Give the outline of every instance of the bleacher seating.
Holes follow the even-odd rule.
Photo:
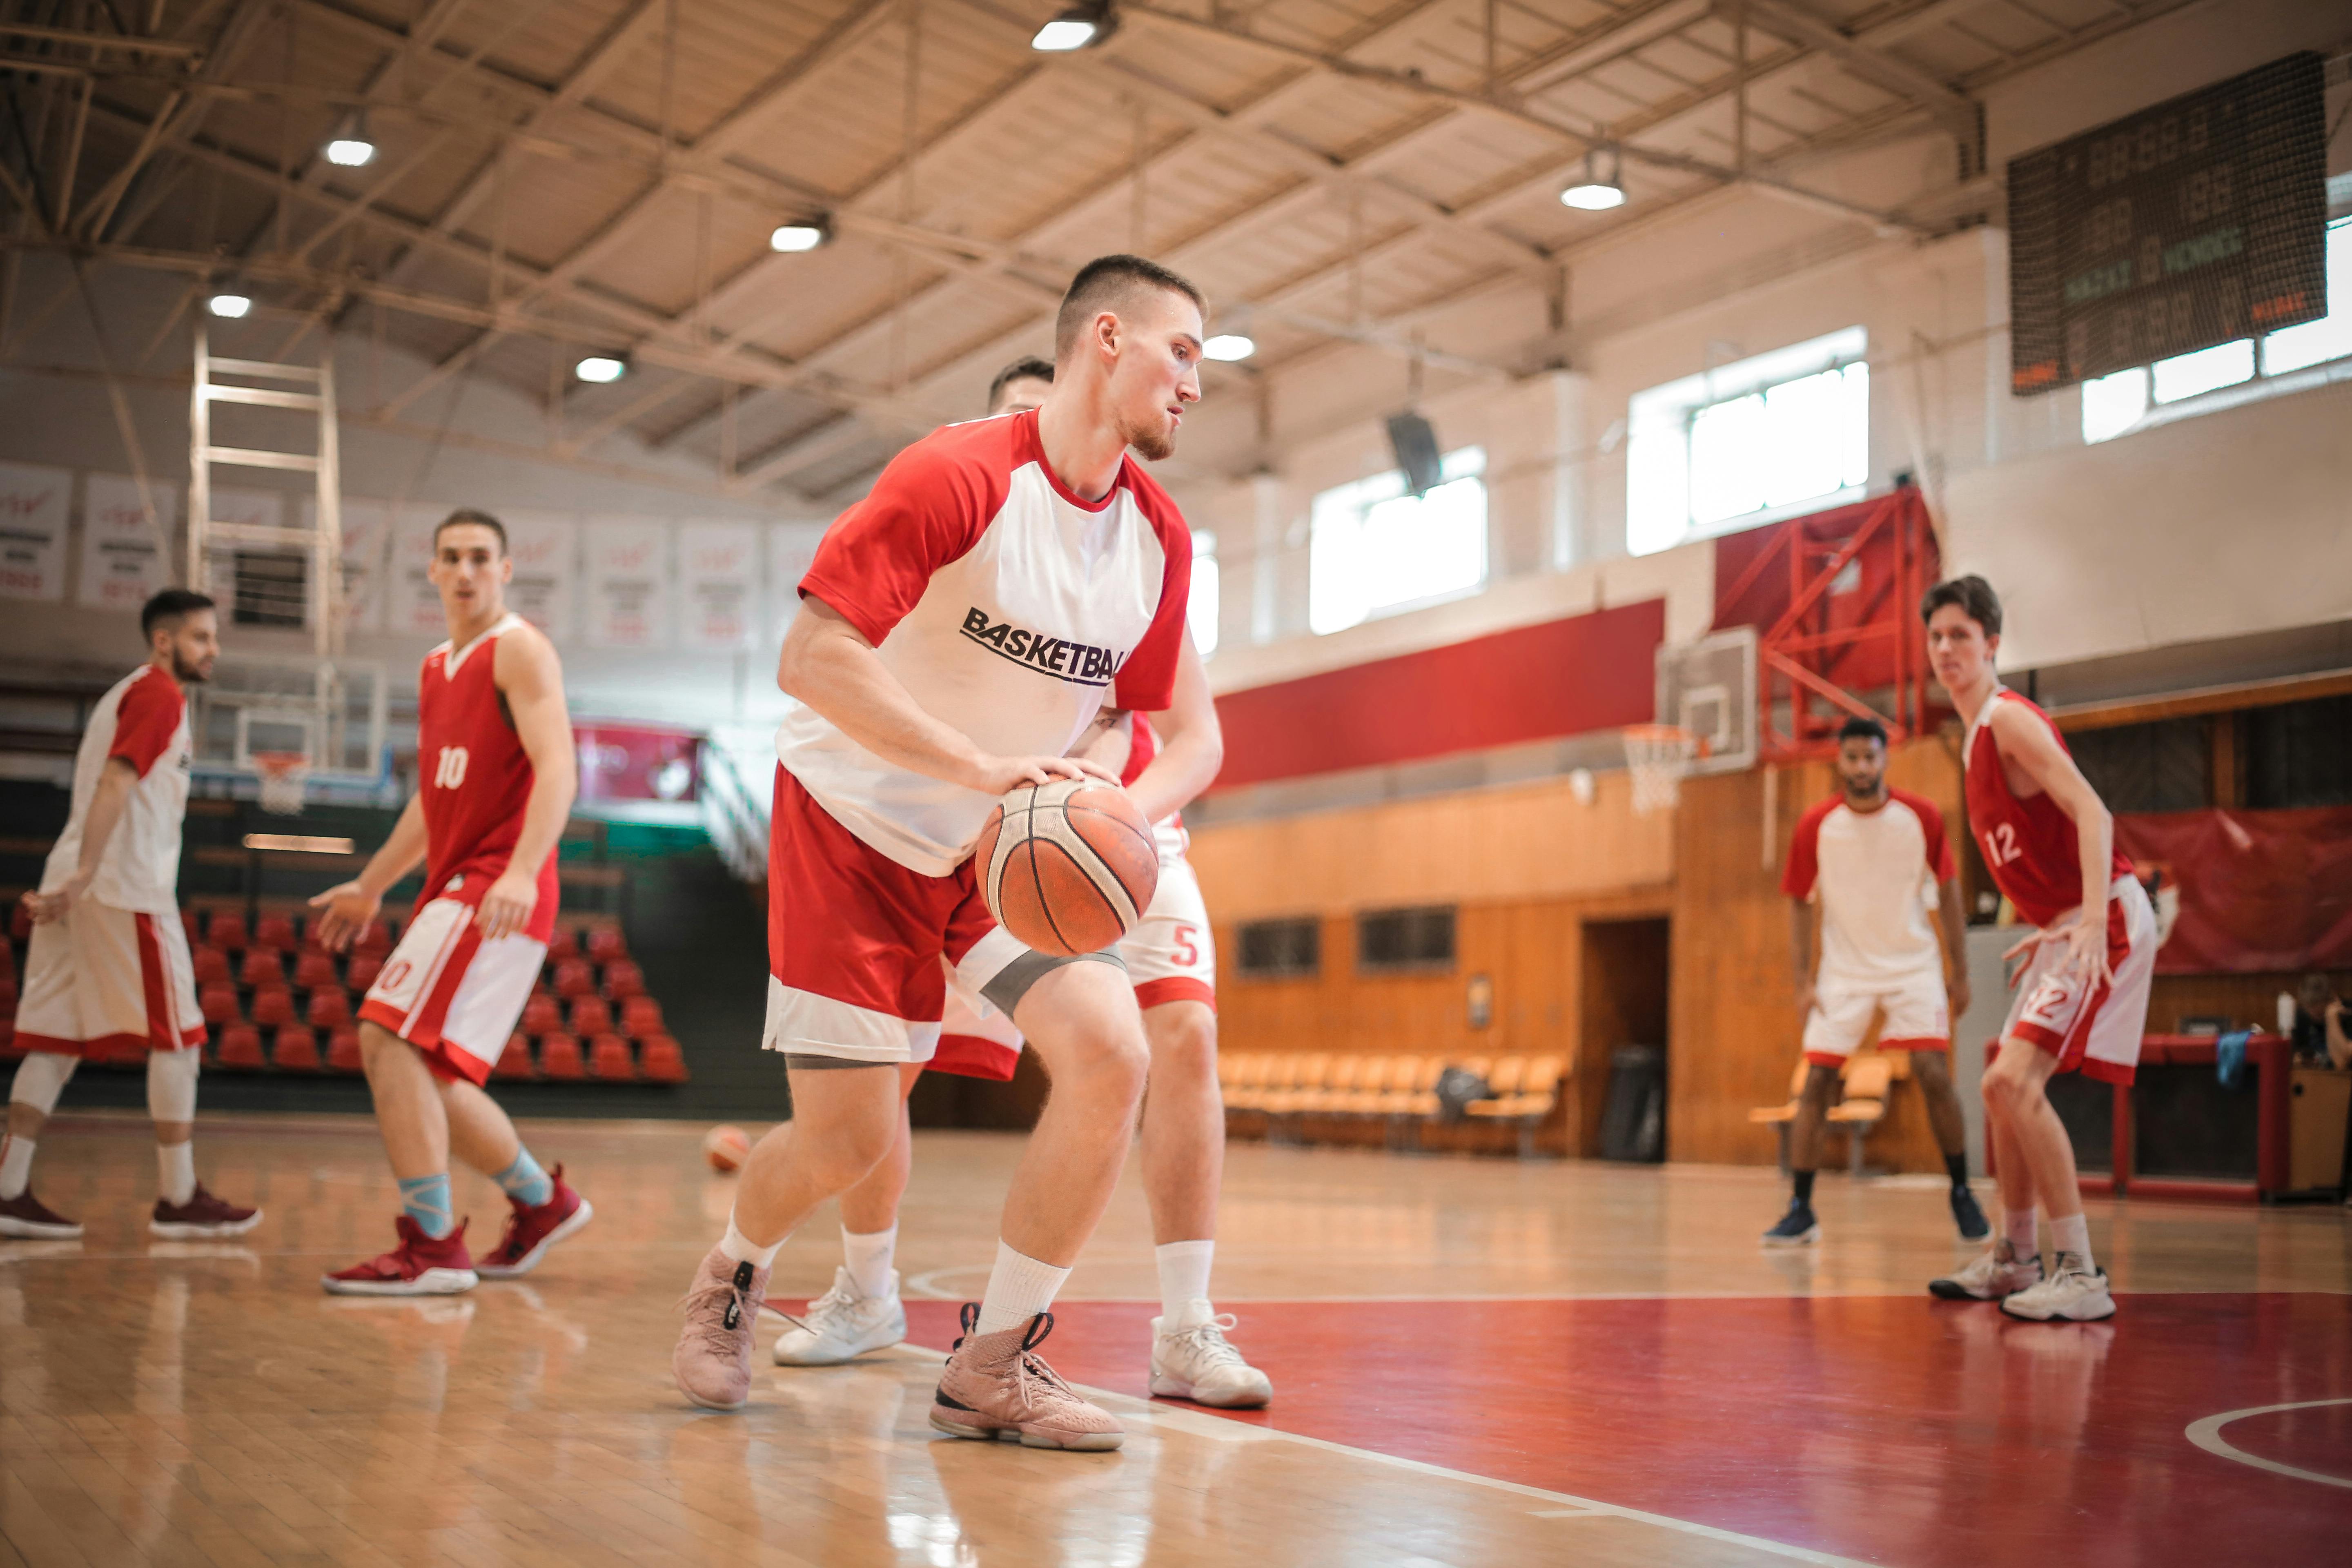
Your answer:
[[[328,1070],[346,1074],[364,1074],[364,1063],[357,1028],[352,1025],[346,1025],[331,1031],[327,1058]]]
[[[591,1073],[594,1079],[608,1081],[634,1081],[637,1077],[627,1042],[618,1034],[607,1032],[595,1036],[592,1041]]]
[[[1895,1080],[1909,1076],[1910,1059],[1907,1052],[1887,1053],[1867,1048],[1852,1054],[1840,1069],[1840,1100],[1826,1110],[1825,1122],[1846,1130],[1850,1171],[1856,1175],[1863,1173],[1865,1142],[1883,1119]],[[1780,1106],[1752,1108],[1747,1115],[1750,1125],[1773,1125],[1778,1137],[1780,1167],[1784,1176],[1790,1170],[1790,1132],[1810,1070],[1808,1063],[1801,1055],[1791,1074],[1788,1101]]]
[[[282,953],[294,952],[298,944],[294,921],[290,915],[274,914],[260,916],[254,927],[254,943],[257,947],[271,949]]]
[[[298,1021],[291,992],[282,985],[260,987],[253,992],[250,1017],[255,1026],[267,1029],[291,1025]]]
[[[219,1034],[214,1065],[232,1070],[258,1070],[266,1065],[259,1029],[250,1024],[234,1024],[223,1027]]]
[[[353,1014],[349,997],[339,984],[331,988],[322,987],[311,990],[305,1012],[306,1021],[312,1028],[330,1032],[352,1022]]]
[[[504,1079],[530,1079],[535,1076],[535,1068],[531,1058],[529,1043],[523,1033],[512,1034],[493,1070],[493,1077]]]
[[[1512,1129],[1522,1157],[1533,1154],[1537,1132],[1556,1110],[1570,1064],[1564,1056],[1516,1053],[1457,1058],[1392,1053],[1228,1052],[1220,1054],[1219,1077],[1226,1110],[1264,1116],[1269,1137],[1298,1138],[1312,1121],[1381,1122],[1392,1146],[1440,1118],[1440,1107],[1433,1085],[1446,1066],[1461,1066],[1486,1079],[1492,1094],[1466,1107],[1467,1121]]]
[[[250,945],[245,919],[242,914],[227,911],[219,911],[211,916],[205,926],[205,943],[226,952],[241,952]]]
[[[556,1080],[579,1080],[586,1076],[578,1040],[568,1034],[557,1032],[541,1037],[540,1043],[540,1069],[546,1078]]]
[[[307,949],[298,953],[292,983],[297,988],[315,991],[322,988],[341,986],[333,956],[319,949]]]
[[[600,997],[590,995],[581,997],[573,1002],[570,1013],[570,1032],[583,1038],[590,1038],[613,1032],[613,1020],[608,1004]]]
[[[192,964],[194,981],[200,986],[211,984],[235,984],[235,973],[225,952],[207,945],[194,947],[192,953]]]
[[[284,984],[285,972],[281,954],[277,950],[256,946],[247,951],[237,976],[239,984],[250,990],[270,984]]]
[[[382,955],[355,953],[349,960],[345,974],[345,982],[353,994],[363,996],[373,984],[382,969],[383,959]]]
[[[278,1028],[273,1040],[270,1057],[271,1065],[281,1071],[316,1072],[320,1065],[315,1031],[306,1026],[296,1024]]]

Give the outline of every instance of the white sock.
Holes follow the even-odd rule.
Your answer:
[[[845,1268],[859,1296],[869,1300],[885,1299],[893,1294],[892,1270],[898,1228],[896,1225],[874,1233],[854,1233],[844,1226],[842,1233]]]
[[[996,1260],[982,1299],[974,1335],[986,1335],[1027,1323],[1035,1315],[1048,1309],[1071,1270],[1028,1258],[1000,1240]]]
[[[2079,1259],[2084,1271],[2095,1271],[2095,1265],[2089,1244],[2086,1215],[2079,1213],[2067,1218],[2052,1218],[2051,1225],[2054,1248],[2063,1253],[2074,1253]]]
[[[193,1163],[193,1139],[176,1143],[157,1145],[161,1196],[173,1206],[185,1205],[192,1198],[196,1185]]]
[[[2023,1211],[2004,1211],[2004,1231],[2014,1250],[2021,1258],[2035,1255],[2037,1251],[2036,1210],[2030,1208]]]
[[[719,1246],[720,1252],[733,1262],[751,1262],[755,1268],[764,1269],[771,1267],[785,1238],[782,1238],[775,1244],[763,1247],[752,1243],[738,1229],[731,1208],[727,1231]]]
[[[0,1140],[0,1200],[12,1200],[22,1195],[28,1184],[30,1168],[37,1145],[33,1140],[18,1136],[8,1136]]]
[[[1215,1242],[1212,1239],[1164,1243],[1154,1248],[1163,1307],[1161,1332],[1173,1333],[1193,1327],[1211,1313],[1208,1290]]]

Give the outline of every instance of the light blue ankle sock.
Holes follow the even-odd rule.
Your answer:
[[[429,1176],[399,1180],[398,1184],[404,1212],[428,1237],[438,1239],[449,1235],[455,1226],[449,1176],[444,1173]]]
[[[548,1202],[552,1196],[553,1182],[527,1148],[519,1146],[518,1155],[509,1166],[492,1177],[507,1194],[529,1206],[536,1207]]]

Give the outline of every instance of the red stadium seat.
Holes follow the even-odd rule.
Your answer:
[[[569,1032],[584,1038],[613,1032],[614,1026],[610,1009],[607,1004],[600,998],[591,995],[574,1001],[570,1010]]]
[[[281,1071],[318,1072],[321,1065],[314,1030],[300,1025],[289,1025],[277,1031],[271,1049],[271,1064]]]
[[[502,1079],[529,1079],[536,1074],[526,1037],[520,1032],[511,1036],[499,1058],[494,1067],[492,1076]]]
[[[576,930],[567,927],[557,927],[551,934],[546,957],[550,963],[559,964],[577,958],[582,954]]]
[[[220,1030],[215,1064],[220,1068],[232,1070],[257,1070],[265,1065],[259,1030],[250,1024],[232,1024]]]
[[[13,1018],[16,1010],[19,994],[17,983],[13,973],[0,975],[0,1016]]]
[[[646,1080],[660,1083],[679,1083],[687,1080],[688,1074],[680,1048],[675,1039],[664,1035],[657,1035],[642,1041],[641,1070]]]
[[[353,993],[363,996],[373,984],[383,966],[383,959],[381,955],[354,955],[351,960],[346,973],[346,984]]]
[[[272,1028],[296,1024],[298,1019],[291,992],[280,984],[257,988],[253,997],[251,1021],[259,1028]]]
[[[535,1037],[562,1030],[562,1019],[558,1005],[552,997],[545,994],[534,994],[525,1004],[518,1026],[525,1034]]]
[[[316,949],[306,949],[299,953],[296,959],[292,983],[295,987],[306,990],[337,987],[340,983],[333,960],[328,953]]]
[[[316,1030],[330,1031],[352,1023],[352,1010],[348,997],[339,985],[311,991],[305,1015],[306,1022]]]
[[[605,1033],[595,1037],[593,1042],[591,1073],[593,1078],[606,1081],[635,1081],[635,1068],[626,1041],[618,1034]]]
[[[661,1006],[655,998],[645,994],[629,998],[623,1005],[621,1014],[622,1028],[625,1033],[641,1041],[664,1033],[664,1021]]]
[[[298,945],[294,919],[289,915],[275,914],[260,916],[255,927],[254,941],[257,946],[273,949],[282,952],[292,952]]]
[[[16,967],[13,944],[5,941],[0,941],[0,977],[14,981],[16,977]]]
[[[0,1019],[0,1059],[15,1059],[27,1054],[16,1042],[15,1023],[13,1019]]]
[[[603,969],[603,992],[608,999],[620,1002],[645,994],[645,986],[641,969],[635,962],[625,959],[617,959],[606,963]]]
[[[200,986],[209,984],[234,984],[234,971],[226,954],[222,951],[206,945],[194,948],[191,953],[194,982]]]
[[[239,1021],[241,1015],[236,990],[233,985],[222,983],[203,985],[199,991],[200,1014],[207,1024],[225,1025]]]
[[[393,941],[387,923],[381,920],[371,920],[353,940],[350,951],[355,955],[364,955],[381,959],[389,955],[393,949]]]
[[[11,906],[10,924],[9,928],[12,938],[19,942],[29,940],[33,925],[30,910],[20,899]]]
[[[334,1029],[330,1037],[327,1064],[330,1070],[345,1074],[362,1074],[364,1070],[362,1052],[356,1027],[349,1025]]]
[[[583,1079],[585,1075],[579,1042],[568,1034],[551,1033],[540,1039],[540,1065],[541,1073],[550,1079],[576,1080]]]
[[[239,983],[248,988],[257,988],[266,985],[281,985],[286,982],[282,957],[276,950],[256,946],[247,952],[239,971]]]
[[[553,978],[553,990],[558,996],[569,1000],[593,994],[596,988],[592,967],[585,961],[572,959],[556,964]]]
[[[205,941],[208,945],[229,952],[242,951],[250,945],[245,920],[241,914],[221,911],[212,915],[207,922]]]
[[[597,927],[586,931],[584,950],[588,957],[602,963],[628,958],[626,943],[622,932],[617,927]]]

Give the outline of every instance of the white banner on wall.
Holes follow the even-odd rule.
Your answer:
[[[759,525],[750,522],[709,520],[685,521],[678,530],[680,644],[688,649],[735,652],[751,647],[761,633],[759,579],[761,542]]]
[[[581,533],[580,520],[573,514],[517,509],[497,512],[507,531],[514,569],[505,595],[509,607],[554,639],[569,639],[574,629],[578,550]]]
[[[437,590],[426,574],[432,560],[433,532],[450,509],[433,503],[410,502],[394,507],[389,531],[391,556],[386,574],[386,630],[396,635],[425,636],[437,640],[447,637],[447,625]]]
[[[362,631],[383,630],[385,607],[385,562],[392,521],[390,503],[379,500],[345,496],[340,504],[344,621],[349,629]],[[316,497],[305,496],[299,504],[302,527],[316,527]]]
[[[669,527],[664,521],[651,518],[607,516],[593,519],[586,527],[588,612],[584,627],[585,640],[593,646],[618,647],[657,647],[668,642]]]
[[[816,550],[825,531],[825,525],[814,523],[783,523],[772,525],[767,530],[768,563],[767,579],[772,642],[779,646],[799,606],[798,584],[813,563]]]
[[[0,597],[62,601],[65,592],[66,544],[72,471],[14,464],[0,464]]]
[[[134,612],[173,581],[175,563],[166,561],[155,530],[148,525],[136,481],[129,476],[94,473],[86,476],[80,563],[76,598],[84,606]],[[172,536],[177,519],[177,490],[171,485],[151,479],[148,488],[164,539]]]

